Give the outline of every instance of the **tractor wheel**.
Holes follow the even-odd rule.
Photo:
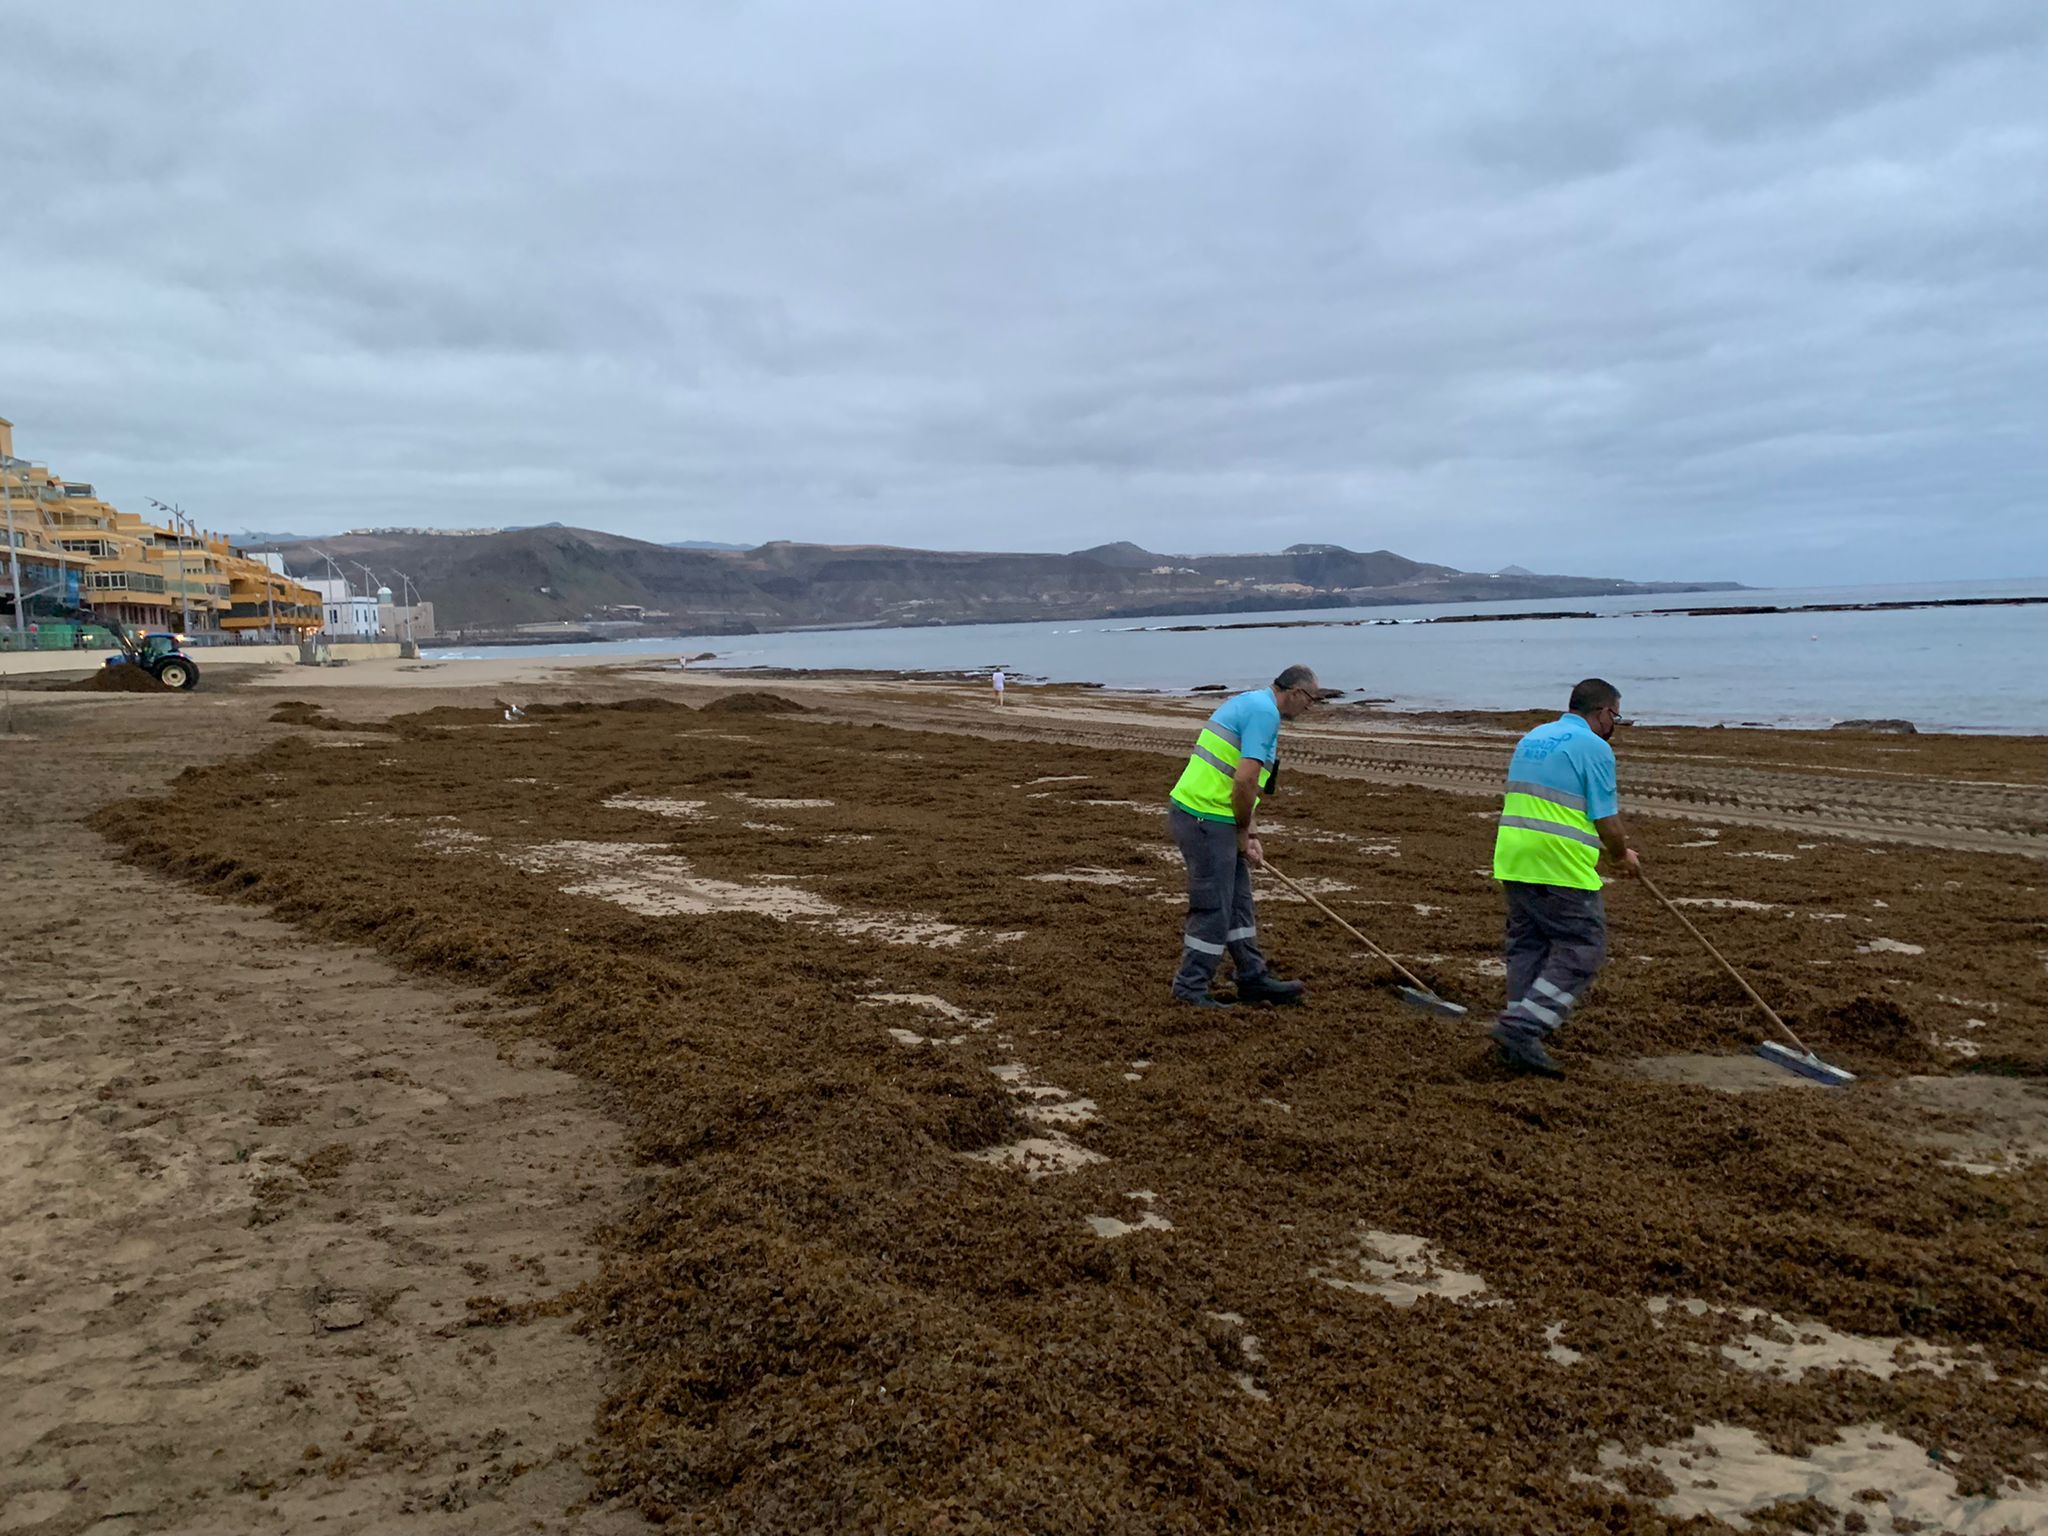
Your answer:
[[[172,689],[188,690],[194,687],[198,681],[197,668],[184,658],[173,658],[163,662],[155,674],[159,682]]]

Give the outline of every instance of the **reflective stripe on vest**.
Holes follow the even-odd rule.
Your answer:
[[[1202,728],[1187,764],[1171,793],[1171,801],[1198,818],[1235,824],[1236,818],[1231,801],[1231,787],[1241,756],[1238,734],[1211,721]],[[1272,764],[1262,764],[1258,780],[1259,788],[1264,790],[1271,778]]]
[[[1511,781],[1506,785],[1496,839],[1493,875],[1500,880],[1598,890],[1602,885],[1597,869],[1602,843],[1581,796],[1528,781]]]

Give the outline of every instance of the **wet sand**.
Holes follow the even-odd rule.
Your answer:
[[[509,1026],[510,1007],[490,990],[409,974],[364,946],[337,944],[120,860],[80,819],[111,799],[161,793],[184,767],[231,757],[282,733],[246,695],[161,695],[77,696],[20,706],[0,747],[0,802],[8,837],[0,1108],[0,1224],[5,1234],[6,1427],[0,1429],[0,1530],[50,1533],[346,1531],[485,1533],[534,1528],[610,1533],[646,1528],[635,1513],[601,1507],[583,1462],[604,1388],[603,1359],[553,1297],[597,1270],[592,1231],[621,1206],[631,1172],[621,1132],[588,1084],[549,1065],[552,1054]],[[540,1307],[515,1327],[474,1328],[471,1302]]]

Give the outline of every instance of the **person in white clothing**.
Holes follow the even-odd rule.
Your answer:
[[[995,669],[992,674],[992,681],[995,703],[999,707],[1004,703],[1005,675],[1003,669]]]

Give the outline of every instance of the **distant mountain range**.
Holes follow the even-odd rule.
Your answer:
[[[825,545],[773,542],[746,550],[703,543],[658,544],[591,530],[553,525],[480,535],[378,533],[275,541],[294,574],[321,575],[326,565],[309,544],[342,561],[408,573],[446,630],[508,632],[525,625],[638,622],[654,633],[742,632],[812,626],[987,622],[1246,612],[1383,603],[1444,602],[1732,589],[1736,583],[1634,582],[1602,577],[1465,572],[1381,550],[1361,553],[1333,544],[1299,544],[1276,554],[1164,554],[1120,541],[1062,555],[918,550],[875,545]]]

